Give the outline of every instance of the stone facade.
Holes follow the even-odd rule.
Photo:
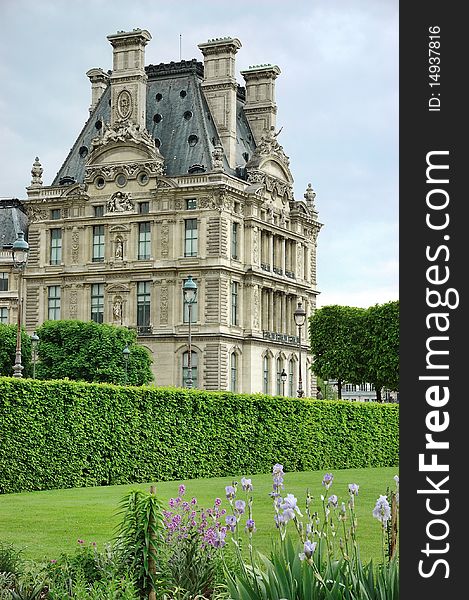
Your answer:
[[[299,301],[310,315],[316,305],[316,245],[320,228],[311,185],[301,199],[295,199],[289,160],[278,140],[275,122],[274,80],[281,70],[268,65],[243,72],[246,81],[247,95],[234,78],[235,55],[242,43],[229,37],[200,44],[206,67],[195,61],[144,67],[144,47],[152,39],[148,31],[136,30],[108,36],[114,52],[113,73],[95,69],[88,71],[92,88],[90,118],[52,185],[43,185],[41,163],[36,159],[25,205],[29,221],[30,258],[25,275],[25,325],[30,333],[46,319],[91,319],[137,329],[139,343],[151,351],[156,385],[182,386],[187,364],[188,332],[187,309],[184,305],[182,287],[189,274],[199,286],[191,325],[193,377],[198,388],[277,394],[283,391],[278,375],[283,368],[288,373],[285,395],[295,395],[298,383],[298,332],[292,315]],[[303,386],[307,395],[316,395],[308,368],[307,344],[303,344],[302,359]]]

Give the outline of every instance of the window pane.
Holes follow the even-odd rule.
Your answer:
[[[93,284],[91,287],[91,320],[97,323],[103,323],[104,313],[104,284]]]
[[[139,212],[141,214],[145,214],[149,213],[149,202],[140,202],[138,206]]]
[[[294,361],[290,359],[289,364],[289,396],[292,397],[294,396]]]
[[[8,323],[8,308],[4,307],[1,307],[0,310],[0,323]]]
[[[269,394],[269,359],[268,357],[264,357],[263,362],[263,390],[265,394]]]
[[[233,222],[232,227],[232,246],[231,250],[232,258],[237,259],[238,257],[238,224],[237,222]]]
[[[60,320],[60,310],[61,290],[60,286],[48,286],[48,320]]]
[[[4,272],[0,272],[0,291],[8,291],[9,283],[8,273]]]
[[[198,240],[197,221],[196,219],[186,219],[185,222],[185,239],[184,256],[197,256],[197,244]]]
[[[51,219],[54,220],[59,220],[61,217],[61,213],[60,209],[52,209],[51,212]]]
[[[104,262],[104,225],[93,226],[93,247],[92,262]]]
[[[50,265],[57,265],[61,263],[62,257],[62,229],[51,229],[50,233],[50,237],[51,241],[50,244]]]
[[[96,217],[100,217],[104,216],[104,205],[98,205],[94,207],[94,216]]]
[[[238,355],[233,352],[231,355],[231,385],[230,387],[231,391],[236,392],[237,390],[237,356]]]
[[[238,282],[232,282],[231,287],[231,325],[238,325]]]
[[[139,223],[139,232],[138,255],[138,259],[149,259],[151,252],[151,232],[150,234],[151,227],[150,222]]]
[[[150,282],[138,282],[137,287],[137,326],[140,333],[148,333],[150,326]]]
[[[282,362],[280,358],[278,358],[276,362],[277,371],[276,376],[276,393],[277,395],[281,395],[282,391],[281,386],[281,378],[282,366]]]

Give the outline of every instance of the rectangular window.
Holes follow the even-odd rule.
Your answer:
[[[232,282],[231,287],[231,325],[239,325],[238,310],[238,296],[239,286],[238,282]]]
[[[194,198],[189,198],[191,199],[186,199],[186,209],[189,210],[193,210],[197,208],[197,200]]]
[[[191,306],[191,323],[194,323],[198,321],[198,294],[197,294],[194,301]],[[183,309],[183,322],[188,324],[189,320],[189,305],[184,298]],[[192,280],[196,283],[198,282],[195,279]]]
[[[197,219],[186,219],[185,222],[185,237],[184,256],[188,257],[192,257],[197,256],[197,244],[198,240]]]
[[[234,351],[231,355],[231,382],[230,389],[233,393],[237,391],[237,362],[238,356]]]
[[[59,209],[52,209],[51,212],[51,220],[57,220],[61,219],[61,210]]]
[[[9,320],[8,315],[8,308],[4,307],[1,307],[0,310],[0,323],[4,323],[4,324],[8,323]]]
[[[60,320],[61,289],[60,286],[48,286],[48,320]]]
[[[232,230],[231,251],[231,255],[233,259],[237,259],[239,258],[238,253],[238,237],[239,225],[237,222],[233,222],[232,225]]]
[[[140,222],[139,225],[138,250],[138,260],[144,260],[149,259],[151,254],[151,226],[150,222]]]
[[[282,395],[282,385],[281,374],[283,369],[282,368],[282,362],[280,358],[278,358],[276,362],[277,371],[276,374],[276,395]]]
[[[60,265],[62,260],[62,230],[57,228],[56,230],[55,228],[50,230],[50,265]]]
[[[137,325],[139,333],[150,333],[150,281],[144,281],[142,282],[138,282],[137,287]]]
[[[141,214],[148,214],[149,212],[149,208],[150,206],[148,201],[144,201],[146,202],[140,202],[138,205],[138,212]]]
[[[93,239],[92,262],[104,262],[104,225],[93,226]]]
[[[292,397],[294,396],[294,362],[295,361],[291,360],[289,361],[288,386],[289,392],[289,396]]]
[[[103,217],[104,215],[104,205],[96,205],[98,206],[94,206],[94,216],[97,217]]]
[[[263,359],[263,390],[264,394],[268,394],[270,389],[269,382],[269,357],[265,356]]]
[[[0,291],[8,291],[9,285],[9,277],[7,272],[0,272]]]
[[[104,317],[104,284],[100,283],[101,284],[92,284],[91,289],[91,320],[97,323],[103,323]]]

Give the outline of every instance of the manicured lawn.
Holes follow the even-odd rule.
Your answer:
[[[48,560],[56,558],[63,552],[73,552],[77,546],[77,540],[82,539],[87,543],[96,542],[100,548],[111,539],[119,519],[117,515],[118,505],[123,496],[131,489],[149,490],[149,484],[57,490],[4,495],[0,496],[0,541],[13,544],[23,550],[24,557],[36,560]],[[325,471],[312,472],[286,473],[284,494],[291,493],[297,497],[298,504],[304,515],[305,495],[307,487],[315,499],[312,509],[321,510],[320,496],[335,494],[339,497],[339,502],[348,500],[348,483],[357,483],[360,487],[356,503],[356,510],[358,521],[358,537],[361,556],[364,561],[374,558],[379,561],[381,554],[381,545],[380,523],[372,517],[372,511],[379,495],[395,489],[394,475],[399,474],[396,467],[384,468],[333,470],[334,482],[328,493],[321,484]],[[257,531],[254,536],[256,549],[268,554],[271,540],[276,538],[276,531],[273,519],[272,501],[268,494],[272,489],[272,478],[270,474],[246,475],[251,478],[254,488],[253,517],[256,523]],[[177,496],[179,484],[184,483],[186,487],[186,499],[197,498],[199,507],[208,508],[218,496],[223,500],[222,506],[229,509],[225,496],[225,486],[232,484],[233,478],[218,478],[156,483],[157,493],[166,509],[169,498]],[[246,499],[239,485],[237,498]],[[234,479],[240,481],[240,475]]]

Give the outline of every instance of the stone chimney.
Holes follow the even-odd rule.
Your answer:
[[[94,108],[95,108],[107,87],[109,83],[109,76],[100,68],[91,68],[86,74],[90,80],[92,88],[92,95],[91,104],[89,108],[89,113],[93,112]]]
[[[241,47],[241,42],[236,38],[227,38],[213,39],[198,45],[204,57],[204,80],[202,84],[202,88],[214,119],[229,166],[235,169],[236,163],[236,107],[237,85],[235,74],[235,55]]]
[[[113,70],[110,76],[111,88],[111,127],[115,126],[118,122],[127,121],[134,123],[144,130],[146,125],[146,91],[147,77],[145,71],[145,46],[152,39],[150,34],[147,30],[135,29],[130,32],[121,31],[107,37],[113,48]]]
[[[246,102],[244,106],[244,111],[252,130],[256,143],[259,143],[261,137],[265,132],[276,126],[276,120],[277,106],[275,102],[275,80],[281,72],[278,66],[267,64],[249,67],[249,69],[241,72],[245,80],[246,88]]]

